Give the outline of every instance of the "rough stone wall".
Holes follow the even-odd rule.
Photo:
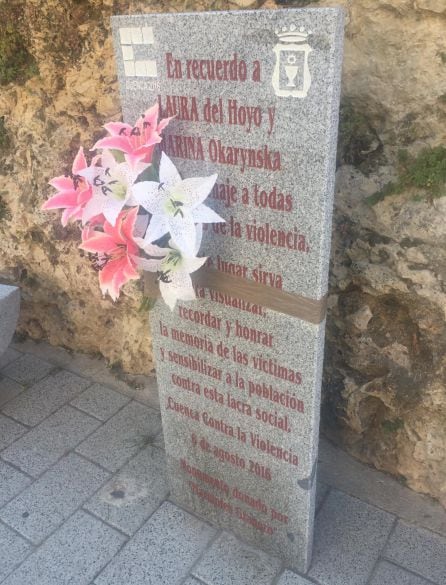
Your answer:
[[[403,173],[397,154],[402,147],[408,150],[409,162],[424,148],[434,148],[446,142],[446,3],[442,0],[321,0],[313,5],[344,5],[347,12],[346,40],[336,208],[335,213],[324,391],[323,421],[325,432],[358,457],[396,475],[415,489],[432,495],[446,504],[446,393],[445,389],[446,309],[446,197],[431,194],[429,168],[423,189],[406,182],[395,193],[370,204],[370,196]],[[52,344],[104,355],[111,363],[133,372],[147,372],[153,368],[147,317],[138,311],[142,295],[138,284],[129,285],[117,304],[101,297],[96,277],[77,248],[79,235],[77,226],[62,227],[54,216],[37,210],[51,191],[46,181],[65,170],[81,142],[89,148],[100,135],[103,122],[121,116],[109,24],[110,14],[231,8],[253,6],[275,9],[275,0],[142,0],[9,0],[0,5],[0,22],[6,23],[0,35],[0,127],[0,278],[22,286],[22,308],[19,333],[38,339],[47,338]],[[308,5],[308,0],[276,0],[283,6]]]

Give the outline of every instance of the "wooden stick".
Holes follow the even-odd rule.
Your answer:
[[[322,323],[326,315],[327,295],[318,300],[309,298],[257,283],[253,281],[231,275],[210,268],[202,268],[191,275],[194,285],[215,290],[232,297],[237,298],[316,324]],[[144,272],[144,295],[155,299],[160,296],[159,289],[155,273]]]

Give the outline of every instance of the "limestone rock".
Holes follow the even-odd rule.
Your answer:
[[[234,2],[238,7],[243,8],[247,8],[256,5],[258,5],[258,0],[234,0]]]
[[[446,12],[446,6],[443,0],[416,0],[416,5],[418,9],[430,11],[441,14]]]
[[[338,170],[331,276],[331,292],[338,301],[331,304],[327,328],[327,344],[325,374],[324,419],[326,430],[333,439],[345,444],[358,457],[403,478],[412,488],[433,494],[446,504],[446,393],[444,383],[446,360],[446,298],[443,291],[446,265],[444,215],[446,200],[414,201],[409,193],[389,197],[372,207],[367,203],[369,178],[354,168],[344,166]]]

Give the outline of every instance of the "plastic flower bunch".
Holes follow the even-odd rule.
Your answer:
[[[98,271],[101,291],[116,301],[124,284],[139,277],[138,269],[156,272],[162,297],[172,310],[178,300],[191,300],[196,298],[190,275],[204,264],[206,257],[197,257],[201,242],[202,224],[225,221],[203,203],[215,184],[217,176],[182,179],[171,160],[163,152],[157,166],[153,158],[155,146],[163,140],[161,134],[172,118],[158,120],[159,109],[156,103],[140,117],[134,126],[116,122],[104,124],[109,135],[95,143],[92,150],[99,150],[88,165],[81,146],[75,158],[70,175],[57,177],[48,182],[58,191],[41,206],[43,210],[63,209],[61,222],[64,227],[71,221],[79,221],[82,227],[80,248],[88,252],[93,268]]]

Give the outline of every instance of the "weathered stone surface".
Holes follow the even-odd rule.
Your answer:
[[[330,437],[344,443],[358,458],[373,462],[378,468],[398,474],[417,490],[433,494],[446,504],[445,466],[446,458],[446,395],[442,378],[446,362],[445,321],[446,297],[443,287],[446,264],[444,218],[446,210],[446,199],[437,199],[434,205],[426,201],[412,201],[405,195],[389,197],[371,208],[365,198],[380,187],[380,179],[371,177],[367,179],[353,167],[343,167],[338,173],[331,282],[330,314],[328,323],[323,420]]]
[[[356,165],[351,179],[349,166],[340,170],[338,200],[347,202],[337,212],[333,261],[332,297],[333,317],[327,322],[329,354],[327,359],[325,428],[341,427],[335,438],[364,460],[403,478],[409,486],[445,501],[446,400],[440,355],[444,354],[444,302],[437,288],[446,263],[428,220],[419,231],[420,242],[392,229],[393,213],[414,222],[421,207],[439,219],[438,203],[413,203],[408,195],[388,198],[372,209],[358,202],[395,176],[396,151],[403,147],[415,152],[425,145],[435,146],[444,142],[446,48],[444,44],[444,0],[319,0],[316,6],[343,5],[347,12],[343,86],[344,90],[339,163]],[[13,16],[40,73],[21,86],[22,76],[0,90],[0,119],[4,117],[4,130],[0,130],[0,170],[2,186],[0,196],[0,276],[13,283],[20,282],[23,293],[19,331],[35,338],[47,337],[53,344],[105,355],[111,363],[119,362],[127,371],[142,372],[154,368],[145,317],[137,312],[141,293],[131,285],[117,304],[102,300],[95,276],[77,250],[78,230],[72,227],[63,229],[54,216],[34,211],[51,193],[46,180],[67,168],[80,142],[89,147],[101,132],[100,126],[109,118],[119,119],[120,109],[108,18],[111,14],[235,8],[231,0],[189,0],[185,2],[100,1],[14,0],[1,6]],[[377,418],[363,415],[358,427],[357,409],[366,414],[371,404],[378,408],[382,401],[357,390],[374,379],[366,349],[360,352],[351,370],[351,358],[363,344],[351,319],[338,326],[352,293],[358,294],[359,308],[351,311],[352,315],[366,305],[376,316],[383,311],[387,295],[396,295],[410,314],[411,325],[420,331],[416,344],[417,352],[433,352],[438,368],[430,367],[428,382],[421,375],[415,384],[422,399],[414,411],[401,403],[405,383],[394,378],[395,393],[392,410],[376,408]],[[410,281],[426,277],[422,284],[410,284],[410,294],[401,297],[408,285],[392,258],[379,262],[380,239],[389,237],[396,254],[403,254],[412,267]],[[375,347],[374,362],[388,361],[389,350],[400,363],[411,364],[411,371],[416,372],[420,359],[396,346],[388,348]],[[361,263],[351,260],[349,248],[359,248],[363,255]],[[372,284],[384,278],[386,290],[377,292]],[[275,8],[275,0],[258,1],[263,8]],[[329,365],[336,354],[336,367]],[[383,323],[394,324],[388,316]],[[354,406],[359,395],[361,407]],[[371,291],[374,303],[369,306]]]

